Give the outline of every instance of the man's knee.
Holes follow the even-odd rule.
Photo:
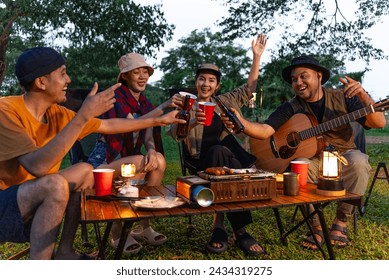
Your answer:
[[[59,203],[67,203],[67,202],[69,198],[69,188],[67,180],[61,175],[59,174],[52,174],[43,177],[38,180],[40,180],[39,185],[40,187],[48,198],[56,200]]]
[[[92,174],[93,166],[91,164],[83,162],[77,164],[77,171],[81,173],[82,174]]]
[[[80,163],[80,171],[82,175],[82,178],[85,178],[85,181],[91,182],[89,181],[93,180],[93,166],[91,164],[85,163]]]
[[[353,172],[358,172],[354,174],[360,174],[359,172],[369,173],[371,169],[370,163],[369,163],[368,159],[368,155],[364,154],[359,151],[354,151],[354,150],[347,153],[346,152],[346,157],[348,161],[348,165],[347,168],[349,168],[353,170]]]

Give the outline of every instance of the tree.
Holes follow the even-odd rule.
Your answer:
[[[167,51],[168,55],[161,60],[159,67],[165,74],[157,84],[162,88],[180,88],[184,87],[193,88],[195,84],[195,72],[198,66],[202,63],[213,63],[220,67],[222,73],[221,88],[222,93],[241,85],[247,81],[247,77],[251,64],[251,59],[247,55],[247,50],[240,45],[235,45],[228,41],[223,40],[220,32],[212,34],[208,27],[202,31],[195,30],[191,32],[189,36],[183,38],[178,41],[181,45],[176,48]]]
[[[382,50],[373,47],[369,38],[364,35],[365,31],[381,20],[379,18],[389,13],[389,1],[383,0],[357,0],[353,1],[327,0],[225,0],[218,0],[229,6],[228,15],[218,23],[223,29],[221,33],[227,38],[231,40],[254,34],[258,30],[270,36],[273,32],[278,38],[278,44],[273,53],[274,57],[285,57],[290,54],[307,53],[314,53],[322,55],[330,55],[340,60],[348,59],[352,61],[359,58],[369,63],[371,59],[381,59],[386,58]],[[345,12],[350,10],[353,3],[357,8],[353,15],[345,16]]]
[[[130,0],[94,1],[41,0],[6,0],[0,2],[0,86],[3,82],[8,88],[16,83],[13,72],[13,66],[18,55],[26,48],[41,45],[51,46],[62,52],[67,58],[67,64],[69,72],[73,80],[73,87],[91,87],[94,81],[102,81],[101,87],[108,86],[114,82],[118,72],[116,64],[120,56],[131,51],[137,52],[147,56],[154,56],[153,52],[160,49],[167,41],[171,40],[174,26],[167,24],[160,5],[148,6],[142,6]],[[6,73],[6,64],[9,68]]]

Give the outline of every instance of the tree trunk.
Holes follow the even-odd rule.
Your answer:
[[[11,1],[10,5],[7,8],[10,15],[10,16],[5,18],[4,20],[3,27],[3,31],[0,35],[0,88],[2,85],[6,72],[6,51],[8,46],[9,38],[10,33],[14,22],[15,22],[17,18],[23,15],[22,13],[18,13],[16,12],[13,16],[12,14],[16,7]]]
[[[9,36],[7,33],[6,29],[0,37],[0,87],[1,87],[5,76],[6,70],[6,52],[8,44]]]

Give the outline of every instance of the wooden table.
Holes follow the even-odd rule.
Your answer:
[[[303,224],[307,224],[312,234],[312,229],[308,221],[308,219],[317,213],[322,227],[329,258],[330,259],[335,259],[335,255],[330,241],[328,229],[324,218],[323,209],[332,202],[346,202],[358,206],[362,206],[362,196],[357,194],[347,193],[343,196],[333,197],[320,195],[316,194],[316,185],[308,184],[305,188],[301,188],[299,196],[286,196],[281,193],[277,193],[277,197],[270,200],[216,204],[206,207],[194,208],[187,204],[171,209],[154,211],[140,210],[133,206],[127,201],[96,198],[92,190],[82,192],[81,209],[81,221],[85,223],[93,223],[95,227],[99,249],[99,257],[105,259],[105,251],[111,227],[113,222],[118,221],[123,222],[123,227],[120,240],[115,253],[115,259],[120,259],[124,248],[126,239],[133,223],[142,219],[148,219],[168,217],[189,216],[207,214],[234,212],[246,210],[252,211],[270,208],[274,210],[278,227],[280,232],[280,237],[283,244],[287,244],[287,236]],[[304,219],[286,232],[284,230],[283,224],[280,217],[279,208],[295,206],[302,211]],[[140,197],[160,195],[169,195],[176,196],[175,185],[168,185],[166,186],[148,187],[140,189]],[[98,223],[106,223],[107,225],[103,236],[100,235],[98,228]],[[315,211],[308,216],[304,210],[311,203],[314,207]],[[326,258],[326,254],[320,246],[323,257]]]

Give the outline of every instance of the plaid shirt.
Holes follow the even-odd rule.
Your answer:
[[[138,102],[133,96],[125,85],[123,85],[115,90],[115,95],[116,101],[113,108],[104,114],[102,118],[127,118],[128,114],[131,113],[135,119],[153,110],[154,108],[153,104],[141,93]],[[112,162],[120,153],[122,157],[141,154],[141,148],[145,141],[145,130],[141,130],[135,144],[134,142],[134,132],[109,135],[104,135],[107,145],[106,158],[108,163]],[[161,131],[160,127],[155,127],[153,131],[153,135],[156,151],[163,153],[163,149],[161,135]]]

